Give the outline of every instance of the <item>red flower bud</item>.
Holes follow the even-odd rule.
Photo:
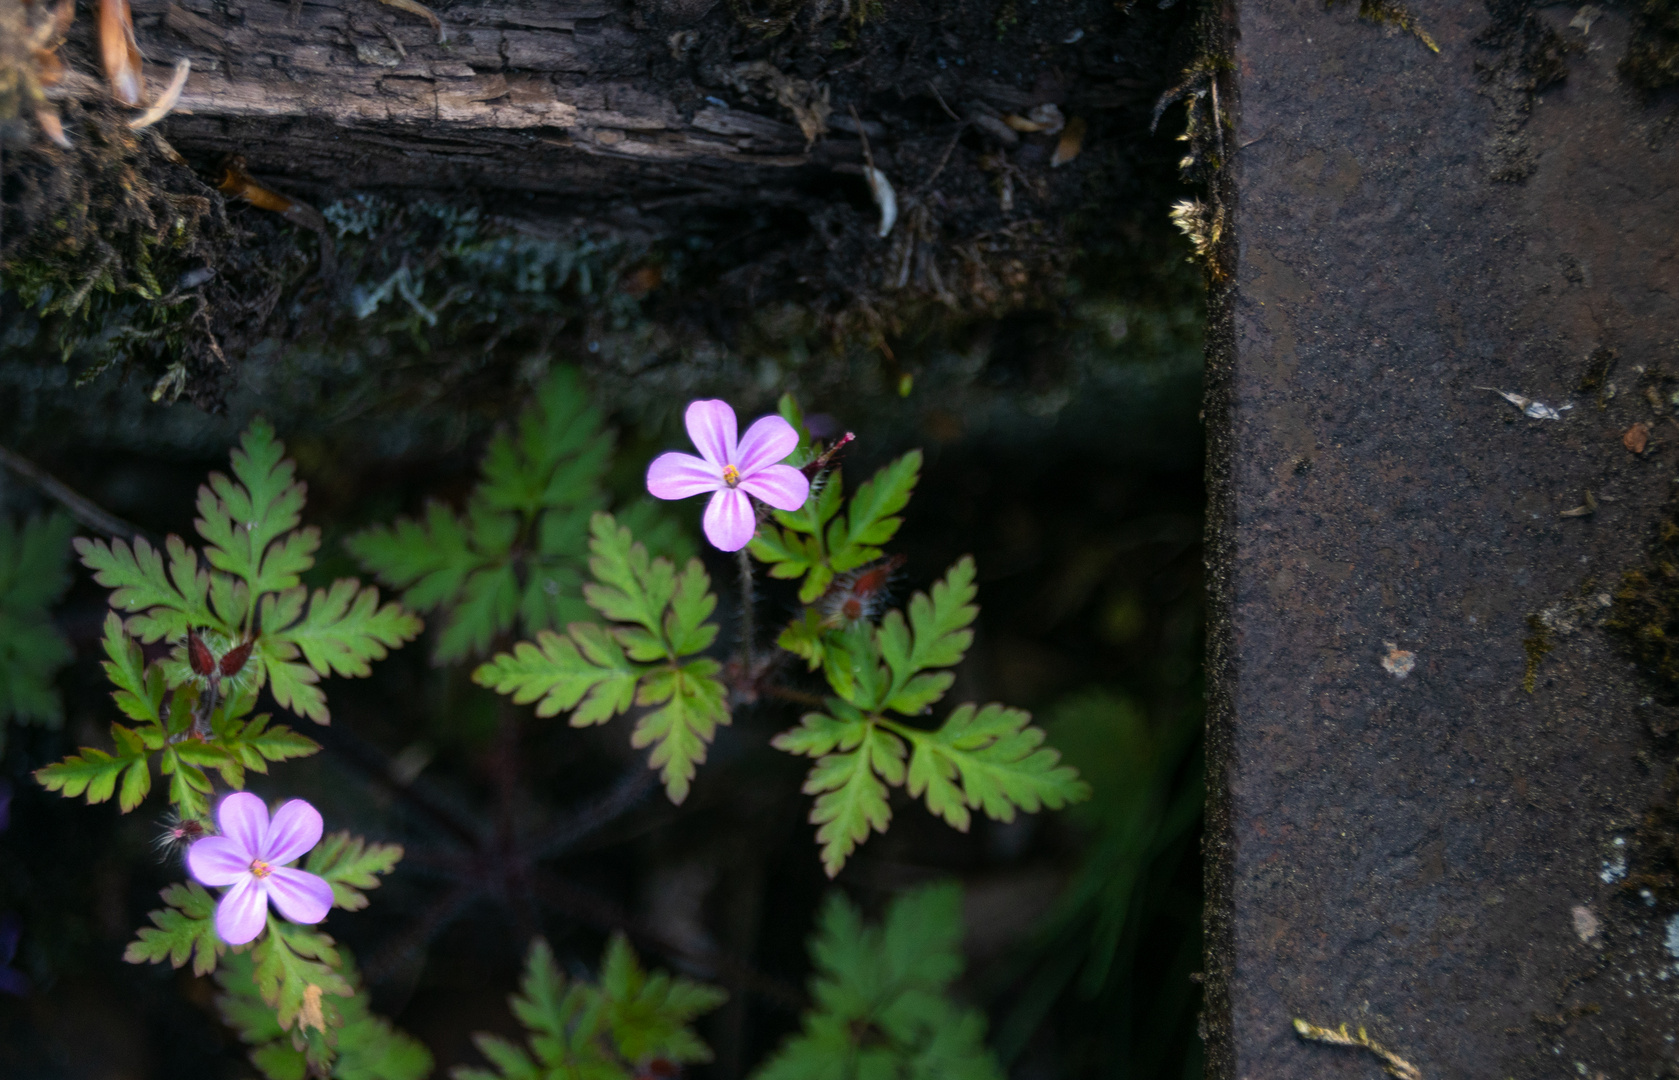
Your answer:
[[[204,677],[211,675],[215,668],[215,661],[212,653],[195,632],[189,631],[187,642],[187,649],[190,666],[195,674]]]
[[[220,672],[223,677],[231,677],[237,675],[244,667],[253,648],[253,641],[246,641],[223,655],[219,663]]]

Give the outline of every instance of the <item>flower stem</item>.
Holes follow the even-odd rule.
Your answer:
[[[741,598],[741,638],[742,662],[746,677],[750,680],[754,661],[753,652],[755,636],[755,585],[753,568],[747,550],[743,547],[737,552],[738,558]]]

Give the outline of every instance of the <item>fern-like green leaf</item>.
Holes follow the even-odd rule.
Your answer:
[[[298,529],[306,494],[305,486],[294,479],[294,468],[269,423],[258,418],[243,435],[240,447],[232,451],[233,480],[220,473],[212,473],[207,484],[199,488],[197,530],[207,542],[206,557],[212,567],[243,579],[252,597],[297,587],[300,574],[312,566],[320,532],[313,527]]]
[[[656,1057],[680,1064],[711,1061],[711,1051],[688,1027],[695,1019],[721,1006],[728,996],[720,989],[659,972],[647,973],[640,965],[627,940],[620,933],[612,938],[601,963],[599,988],[606,1004],[606,1023],[619,1055],[628,1062],[643,1062]]]
[[[911,598],[907,625],[900,611],[889,612],[882,621],[878,634],[879,651],[892,673],[891,687],[885,698],[884,706],[905,715],[919,715],[943,696],[955,678],[949,671],[928,671],[957,665],[972,643],[973,633],[969,628],[977,616],[974,560],[966,555],[953,566],[943,580],[934,584],[931,598],[920,592]]]
[[[214,929],[215,898],[195,881],[168,886],[160,893],[167,907],[148,914],[154,926],[139,928],[136,940],[130,942],[124,954],[125,961],[136,964],[168,961],[176,969],[192,960],[193,974],[202,976],[216,969],[218,959],[226,949]]]
[[[334,999],[352,996],[353,990],[339,969],[341,962],[332,938],[314,928],[283,921],[270,912],[267,930],[250,952],[254,966],[253,982],[263,1001],[273,1009],[280,1029],[295,1032],[299,1038],[307,1038],[311,1031],[323,1036],[343,1022]]]
[[[609,514],[597,513],[591,521],[591,570],[596,580],[583,588],[587,602],[613,623],[607,627],[576,621],[562,635],[547,631],[478,667],[474,680],[525,705],[536,701],[538,716],[570,711],[572,727],[601,723],[638,705],[650,709],[639,718],[630,739],[636,748],[652,748],[648,766],[660,771],[669,798],[678,804],[685,799],[718,725],[731,722],[718,662],[696,655],[713,645],[719,628],[708,620],[717,606],[708,575],[699,561],[691,558],[680,574],[669,558],[655,557]]]
[[[113,723],[111,731],[116,753],[110,753],[96,748],[82,747],[80,753],[34,771],[34,776],[47,790],[59,792],[67,798],[84,797],[90,805],[108,801],[115,794],[119,779],[123,780],[122,798],[119,803],[124,812],[133,808],[149,790],[150,780],[147,764],[148,748],[140,733]]]
[[[75,546],[99,583],[112,590],[111,607],[129,614],[123,629],[143,643],[168,641],[175,649],[159,667],[169,688],[191,686],[233,699],[267,685],[282,706],[324,724],[331,718],[318,680],[325,675],[366,676],[372,662],[419,634],[420,620],[394,603],[379,607],[377,590],[346,578],[311,596],[299,577],[312,566],[319,539],[316,529],[299,527],[305,493],[271,428],[258,419],[232,454],[233,478],[217,473],[199,491],[197,529],[206,542],[205,561],[179,537],[168,536],[163,555],[142,538],[133,543],[77,540]],[[247,644],[252,650],[240,669],[225,676],[196,674],[185,660],[185,638],[194,630],[220,656]],[[108,670],[119,683],[119,705],[126,711],[143,703],[126,646],[116,652],[107,644]],[[202,790],[190,773],[177,773],[172,791]],[[225,775],[233,777],[252,764],[247,756],[234,752]],[[171,735],[185,729],[171,721]],[[277,760],[258,751],[258,760]]]
[[[403,601],[420,610],[442,609],[446,612],[434,653],[440,663],[486,653],[496,637],[520,626],[526,634],[557,628],[588,615],[579,597],[589,515],[606,502],[600,484],[613,445],[575,372],[556,368],[519,420],[516,432],[502,432],[492,440],[482,464],[482,478],[462,515],[435,502],[427,507],[424,523],[400,519],[392,527],[374,527],[345,542],[351,553],[387,586],[403,590]]]
[[[56,726],[62,720],[62,706],[54,682],[57,671],[74,656],[70,646],[52,622],[49,612],[68,586],[67,558],[73,523],[61,514],[30,519],[16,529],[7,518],[0,517],[0,750],[4,744],[5,721],[10,720]]]
[[[725,700],[725,689],[717,677],[722,667],[716,661],[701,658],[676,666],[656,667],[643,676],[637,693],[636,704],[659,707],[644,715],[636,724],[630,743],[638,749],[653,746],[648,767],[659,770],[669,799],[680,805],[688,795],[699,764],[705,762],[707,745],[714,739],[717,725],[729,723],[730,715]]]
[[[304,869],[323,878],[333,887],[334,906],[349,911],[362,910],[369,902],[363,890],[379,887],[379,876],[391,873],[404,854],[402,845],[370,843],[345,831],[329,834],[309,853]]]
[[[984,1044],[984,1015],[953,1000],[949,987],[961,971],[961,892],[953,885],[932,885],[899,897],[889,907],[883,925],[870,927],[841,895],[832,895],[822,913],[811,951],[817,972],[810,985],[815,1005],[804,1016],[801,1031],[787,1040],[774,1057],[754,1074],[753,1080],[871,1080],[879,1076],[908,1080],[1002,1080],[1002,1069]]]
[[[239,626],[210,608],[210,571],[199,565],[197,553],[178,537],[169,536],[165,545],[169,558],[167,568],[162,553],[137,536],[132,549],[120,538],[109,543],[77,537],[73,543],[85,566],[94,571],[95,582],[111,590],[110,605],[117,610],[131,613],[125,629],[144,643],[179,639],[195,627],[210,627],[230,637],[237,636]]]
[[[311,1075],[329,1075],[322,1070],[328,1067],[334,1080],[422,1080],[433,1071],[432,1057],[424,1045],[370,1010],[367,992],[362,989],[347,956],[342,954],[345,978],[356,992],[334,1002],[341,1023],[334,1040],[307,1038],[300,1049],[278,1023],[274,1009],[263,1000],[255,984],[255,969],[250,953],[229,954],[214,976],[220,989],[215,1002],[223,1019],[252,1050],[250,1059],[267,1080],[304,1080]],[[318,1060],[309,1060],[313,1051]]]
[[[572,727],[601,723],[629,709],[634,701],[635,689],[643,667],[630,663],[615,639],[599,626],[578,623],[570,627],[567,637],[547,631],[538,634],[536,643],[520,642],[511,653],[500,654],[474,671],[474,681],[499,693],[511,695],[517,704],[537,703],[537,715],[545,717],[572,709]]]
[[[755,557],[769,565],[771,577],[791,579],[804,576],[799,595],[801,603],[812,604],[828,590],[836,576],[861,567],[881,556],[881,546],[895,536],[902,522],[899,512],[906,506],[919,477],[922,455],[915,449],[891,463],[857,488],[844,515],[839,512],[843,503],[843,476],[839,469],[819,479],[805,505],[797,511],[773,511],[772,516],[781,528],[762,527],[748,549]]]
[[[546,942],[539,939],[532,944],[520,993],[509,1000],[514,1016],[532,1033],[527,1050],[499,1037],[479,1034],[473,1042],[495,1069],[456,1068],[454,1080],[632,1080],[649,1061],[661,1059],[672,1066],[711,1060],[711,1052],[689,1027],[696,1018],[718,1007],[727,997],[719,990],[660,972],[646,973],[621,935],[609,942],[597,983],[566,979]]]
[[[815,713],[805,715],[799,727],[776,736],[771,745],[787,752],[817,758],[803,786],[804,793],[817,795],[809,820],[819,826],[817,834],[825,870],[834,877],[857,846],[866,839],[870,831],[886,832],[891,817],[887,785],[901,785],[905,776],[905,748],[902,740],[842,701],[829,701],[829,708],[839,716]]]
[[[1012,821],[1017,809],[1032,813],[1044,807],[1054,810],[1089,797],[1091,790],[1072,767],[1061,764],[1058,752],[1044,745],[1043,730],[1029,726],[1030,714],[994,703],[978,708],[968,703],[957,707],[935,733],[899,728],[912,744],[907,790],[917,798],[925,793],[928,808],[959,830],[967,831],[971,809],[979,809],[994,820]]]

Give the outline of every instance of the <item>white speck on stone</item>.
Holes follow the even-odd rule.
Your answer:
[[[1603,862],[1599,878],[1606,884],[1612,884],[1625,878],[1627,874],[1627,867],[1624,838],[1616,837],[1612,842],[1615,850],[1611,858]]]
[[[1599,921],[1589,908],[1583,905],[1576,905],[1571,910],[1573,925],[1576,933],[1582,942],[1588,942],[1597,935],[1599,928]]]
[[[1654,907],[1656,904],[1656,899],[1652,891],[1648,889],[1641,889],[1639,895],[1647,907]]]
[[[1396,643],[1390,642],[1383,642],[1389,652],[1381,660],[1382,667],[1397,679],[1405,679],[1415,667],[1415,652],[1399,649]]]

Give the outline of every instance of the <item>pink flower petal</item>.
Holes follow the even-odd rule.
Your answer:
[[[686,410],[685,421],[688,434],[703,458],[720,469],[733,461],[736,450],[737,423],[734,411],[726,402],[713,398],[692,401]]]
[[[265,881],[269,898],[283,916],[295,923],[312,924],[321,922],[327,915],[333,905],[333,893],[331,885],[319,876],[295,868],[276,867]]]
[[[232,885],[242,877],[250,874],[251,864],[255,856],[241,847],[237,840],[227,836],[208,836],[193,842],[187,853],[187,865],[192,876],[202,884],[215,887]]]
[[[216,932],[229,945],[240,945],[253,940],[262,932],[267,920],[267,891],[264,884],[252,874],[248,874],[224,894],[216,909],[215,920]]]
[[[748,477],[768,466],[783,461],[798,445],[798,434],[790,423],[778,415],[760,417],[748,428],[737,447],[735,464],[743,477]]]
[[[276,865],[290,863],[319,844],[323,830],[322,816],[312,805],[302,799],[293,799],[281,806],[269,824],[263,842],[261,859]]]
[[[269,823],[269,815],[265,803],[257,796],[248,792],[236,792],[223,799],[218,808],[217,815],[221,833],[234,840],[254,859],[263,848],[263,839]]]
[[[800,470],[784,465],[769,465],[743,480],[739,487],[771,506],[786,511],[795,511],[803,506],[809,494],[810,483]]]
[[[724,485],[720,468],[692,455],[676,452],[668,452],[655,459],[648,469],[646,484],[648,492],[659,499],[680,499],[716,490]]]
[[[748,496],[740,489],[722,489],[714,494],[703,515],[703,527],[708,540],[719,550],[730,552],[744,548],[755,533],[756,525],[755,515]]]

